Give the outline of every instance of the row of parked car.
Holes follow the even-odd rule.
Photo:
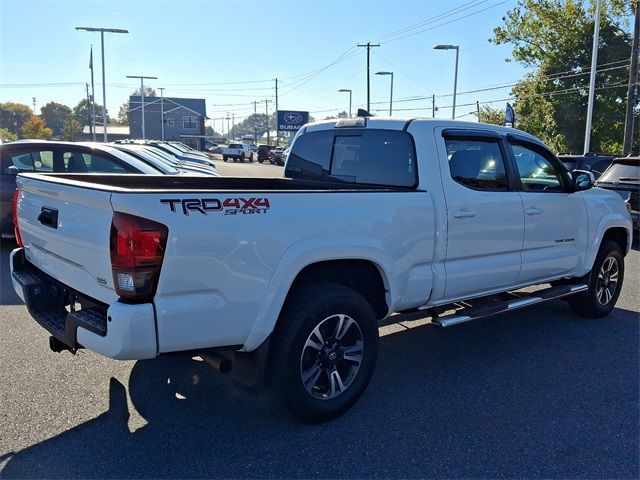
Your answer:
[[[588,171],[592,173],[595,179],[594,186],[615,191],[624,199],[630,212],[635,230],[640,229],[640,157],[616,157],[608,155],[591,153],[584,155],[558,155],[559,159],[570,172],[577,170]]]
[[[120,141],[112,143],[68,142],[33,140],[22,140],[14,142],[0,144],[1,173],[0,178],[0,235],[4,238],[13,236],[13,214],[12,203],[16,185],[16,174],[23,172],[90,173],[123,174],[178,175],[219,176],[215,166],[206,153],[196,151],[179,142],[142,141]]]

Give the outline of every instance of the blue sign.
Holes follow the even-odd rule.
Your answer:
[[[296,131],[300,129],[304,124],[308,123],[309,119],[309,112],[299,111],[277,111],[277,131]]]
[[[515,125],[515,113],[513,107],[508,103],[506,104],[505,115],[504,126],[509,127],[514,127]]]

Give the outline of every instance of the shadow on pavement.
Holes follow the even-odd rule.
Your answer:
[[[14,291],[12,286],[9,260],[9,256],[12,250],[16,248],[15,240],[2,239],[0,246],[0,305],[18,305],[23,303]]]
[[[563,302],[553,302],[545,308],[479,321],[447,330],[421,327],[382,337],[378,368],[366,393],[354,409],[333,422],[315,426],[298,423],[280,410],[279,404],[267,396],[255,396],[234,387],[228,379],[187,355],[173,355],[136,363],[130,375],[129,394],[136,409],[149,421],[147,425],[131,433],[126,425],[129,416],[125,386],[111,378],[109,410],[102,415],[13,455],[0,474],[4,478],[78,478],[259,477],[263,478],[416,477],[638,478],[639,325],[637,312],[618,309],[606,320],[584,320],[570,316]]]

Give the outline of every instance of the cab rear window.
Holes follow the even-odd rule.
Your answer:
[[[337,132],[332,130],[304,133],[297,138],[290,152],[286,166],[285,176],[313,180],[340,181],[359,184],[370,184],[386,186],[413,187],[417,186],[417,177],[415,152],[411,136],[404,131],[384,130],[375,130],[341,130]]]

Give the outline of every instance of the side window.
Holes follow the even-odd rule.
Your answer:
[[[412,187],[416,185],[417,181],[415,161],[412,145],[409,136],[405,132],[393,131],[381,131],[369,130],[358,136],[347,136],[335,135],[331,168],[331,176],[343,180],[359,183],[406,187]]]
[[[121,164],[111,159],[107,158],[91,153],[68,151],[63,153],[63,161],[66,173],[126,173],[127,171]]]
[[[453,180],[469,188],[477,190],[504,191],[509,189],[504,160],[498,141],[491,139],[465,139],[445,138],[450,173]]]
[[[564,192],[563,178],[560,171],[552,164],[552,162],[540,153],[523,145],[517,144],[511,144],[512,148],[522,186],[523,191],[542,192]]]
[[[3,173],[10,173],[7,167],[14,166],[20,171],[53,172],[53,151],[44,151],[33,151],[21,152],[10,154],[9,162],[7,162],[6,169]]]
[[[312,179],[317,180],[325,178],[328,174],[333,144],[333,131],[320,131],[302,134],[294,142],[287,161],[285,175],[292,178]]]

